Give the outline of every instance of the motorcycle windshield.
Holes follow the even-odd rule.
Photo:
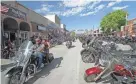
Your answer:
[[[15,60],[20,64],[24,64],[28,59],[29,61],[30,55],[31,57],[33,44],[31,41],[27,40],[23,42],[19,48],[16,54]]]

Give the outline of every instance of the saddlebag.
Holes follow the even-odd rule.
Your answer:
[[[52,61],[54,58],[53,54],[51,53],[49,53],[49,62],[53,62]]]

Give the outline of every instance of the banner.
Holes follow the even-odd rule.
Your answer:
[[[46,31],[47,28],[46,27],[38,26],[38,30]]]
[[[1,10],[0,10],[2,14],[3,14],[15,17],[16,18],[17,18],[27,21],[26,15],[27,14],[23,12],[10,6],[3,3],[1,3]]]

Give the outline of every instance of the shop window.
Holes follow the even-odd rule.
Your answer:
[[[4,33],[5,38],[8,39],[9,38],[9,34],[8,33]]]

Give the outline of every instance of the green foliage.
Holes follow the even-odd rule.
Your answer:
[[[71,37],[75,37],[76,35],[74,31],[71,32]]]
[[[104,33],[109,34],[111,33],[111,29],[113,31],[119,31],[122,25],[123,26],[124,26],[126,22],[126,14],[129,14],[125,11],[121,10],[117,10],[115,11],[114,11],[110,13],[103,17],[103,18],[100,24],[101,29]]]

